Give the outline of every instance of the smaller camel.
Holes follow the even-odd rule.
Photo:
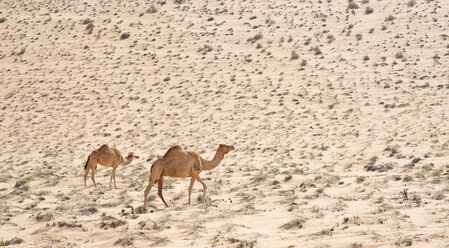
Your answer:
[[[97,168],[97,163],[103,166],[111,167],[113,168],[110,179],[110,183],[109,187],[111,188],[112,180],[114,180],[114,188],[117,188],[116,183],[116,173],[117,167],[121,164],[126,165],[130,164],[134,157],[134,155],[132,152],[124,159],[119,150],[112,148],[106,144],[103,144],[100,148],[93,151],[89,156],[84,167],[85,172],[84,177],[84,186],[86,186],[86,182],[87,176],[90,170],[92,170],[91,178],[96,188],[95,177],[95,172]]]
[[[217,167],[227,153],[234,150],[234,146],[231,146],[220,144],[213,159],[210,161],[204,160],[201,156],[194,152],[184,150],[178,144],[170,148],[163,157],[157,159],[153,164],[150,171],[149,184],[145,190],[144,195],[144,209],[146,206],[148,195],[153,185],[158,181],[158,195],[166,206],[168,206],[163,197],[162,193],[162,189],[164,181],[164,176],[179,178],[191,177],[189,189],[189,197],[188,202],[190,205],[192,189],[196,179],[203,185],[203,203],[205,200],[207,186],[198,175],[204,170],[211,170]]]

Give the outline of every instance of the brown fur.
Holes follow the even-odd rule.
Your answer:
[[[189,205],[191,200],[191,194],[194,182],[197,180],[203,185],[203,202],[205,201],[205,197],[207,186],[198,175],[204,170],[210,170],[218,166],[218,165],[224,157],[229,151],[234,150],[235,147],[221,144],[217,150],[214,159],[210,161],[207,161],[202,158],[197,153],[183,150],[180,146],[176,145],[170,148],[163,157],[156,160],[151,167],[149,180],[149,184],[145,190],[144,195],[144,208],[146,205],[148,195],[153,185],[157,182],[158,184],[158,195],[167,207],[168,206],[163,197],[162,190],[164,180],[164,176],[179,178],[191,177],[189,189]]]

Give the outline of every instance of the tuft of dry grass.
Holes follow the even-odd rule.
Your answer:
[[[102,221],[100,224],[100,228],[106,230],[110,228],[115,228],[119,226],[125,225],[128,222],[121,220],[114,220],[112,221]]]
[[[76,227],[82,227],[82,224],[72,223],[68,223],[64,221],[59,221],[58,223],[58,227],[62,228],[63,227],[67,227],[71,228]]]
[[[257,33],[259,34],[256,34],[252,37],[248,38],[247,41],[252,43],[261,39],[262,39],[263,35],[261,33]]]
[[[123,246],[129,246],[133,245],[133,242],[134,238],[132,237],[124,237],[126,238],[121,238],[114,242],[114,246],[118,245]]]
[[[24,242],[23,239],[16,237],[14,238],[13,238],[9,240],[4,241],[0,241],[0,246],[3,246],[16,245],[20,244]]]
[[[300,229],[304,226],[303,225],[302,223],[306,222],[302,219],[297,219],[290,221],[286,223],[279,227],[279,228],[287,230],[296,229]]]
[[[40,221],[46,222],[51,221],[53,218],[53,214],[51,213],[38,213],[36,217],[35,216],[36,221],[42,222]]]

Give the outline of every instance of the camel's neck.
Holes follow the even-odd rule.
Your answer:
[[[214,157],[211,161],[208,161],[203,159],[202,163],[203,165],[204,170],[211,170],[217,167],[221,161],[222,161],[224,157],[224,153],[219,150],[218,149]]]
[[[131,156],[129,156],[125,159],[127,160],[122,159],[122,163],[123,165],[127,165],[131,163],[133,159],[133,157]]]

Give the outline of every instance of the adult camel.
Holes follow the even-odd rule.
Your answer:
[[[205,200],[207,186],[198,175],[205,170],[211,170],[217,167],[227,153],[234,150],[234,146],[220,144],[213,159],[210,161],[204,160],[201,156],[194,152],[184,150],[178,145],[173,146],[167,151],[163,157],[157,159],[152,165],[149,179],[149,183],[144,193],[144,209],[146,206],[148,195],[153,185],[158,181],[158,195],[166,206],[168,206],[163,197],[162,193],[162,189],[164,181],[164,176],[179,178],[191,177],[189,189],[189,197],[188,202],[190,205],[191,199],[191,193],[195,180],[198,180],[203,186],[203,203]]]

